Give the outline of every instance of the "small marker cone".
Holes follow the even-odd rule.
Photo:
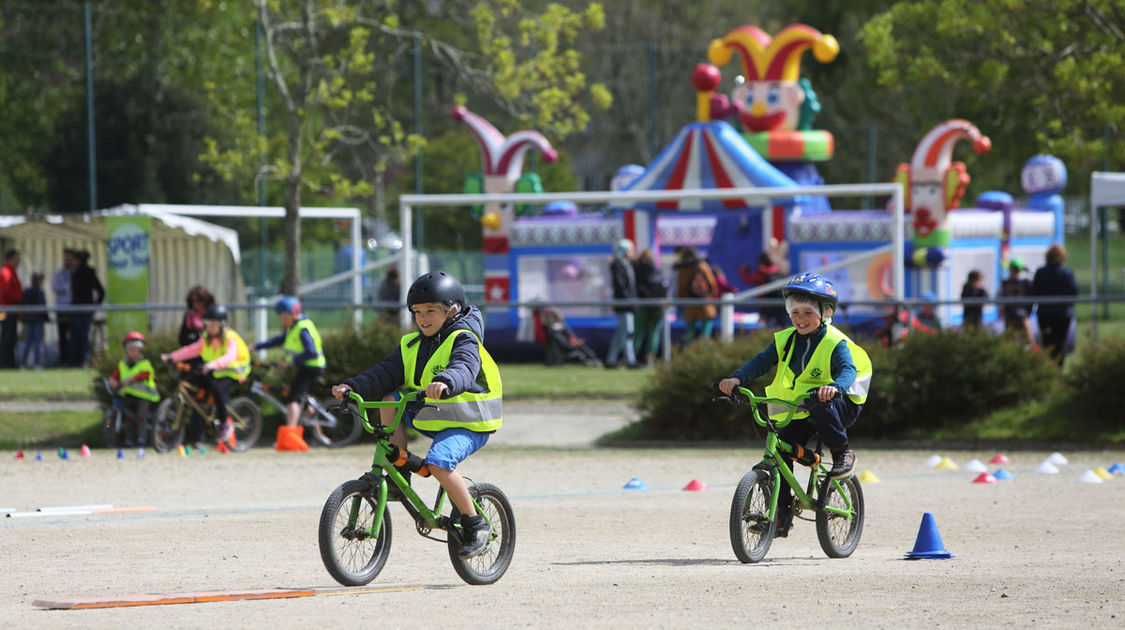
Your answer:
[[[192,450],[190,446],[184,446],[184,452],[186,456],[190,456],[192,454]]]
[[[197,453],[201,455],[206,455],[207,453],[205,446],[201,445],[197,447]]]
[[[966,464],[963,468],[966,472],[980,473],[987,473],[987,467],[981,462],[977,459],[973,459]]]
[[[693,479],[682,489],[685,491],[705,491],[709,490],[708,486],[699,480],[697,479]]]
[[[184,446],[182,444],[177,446],[177,454],[181,457],[187,456],[186,455],[186,454]]]
[[[989,463],[998,464],[1009,464],[1010,460],[1004,453],[998,453],[989,460]]]
[[[998,481],[1013,481],[1014,478],[1009,472],[1002,468],[1000,468],[993,473],[993,477]]]
[[[973,481],[973,483],[984,484],[993,484],[997,483],[997,479],[992,475],[985,472],[981,472]]]
[[[1068,459],[1064,455],[1059,452],[1055,452],[1049,455],[1047,459],[1057,466],[1063,466],[1069,464]]]
[[[1113,474],[1109,473],[1107,469],[1103,467],[1098,467],[1093,470],[1093,472],[1104,480],[1109,480],[1113,478]]]
[[[1035,472],[1045,474],[1058,474],[1060,469],[1048,459],[1043,461],[1035,470]]]
[[[1087,470],[1078,477],[1077,481],[1081,483],[1098,484],[1103,483],[1103,479],[1092,470]]]
[[[624,485],[624,489],[641,490],[648,490],[649,488],[648,484],[644,482],[644,481],[637,477],[633,477]]]
[[[41,451],[37,449],[36,452],[36,460],[38,461],[42,461],[43,459],[41,452]]]
[[[69,460],[69,455],[66,449],[60,446],[59,451],[59,457],[64,460]]]
[[[857,480],[862,483],[880,483],[881,480],[873,473],[870,471],[865,471],[858,475]]]
[[[924,464],[928,468],[932,468],[936,467],[939,463],[943,461],[942,456],[935,454],[928,458]]]
[[[15,459],[25,459],[25,455],[23,451],[22,450],[18,450],[17,455],[16,453]]]
[[[138,459],[142,459],[145,458],[145,451],[144,447],[139,447],[137,455]]]
[[[925,512],[923,516],[914,548],[905,554],[905,559],[947,559],[955,557],[945,549],[935,521],[931,513]]]
[[[80,455],[87,458],[91,456],[91,452],[87,444],[83,444],[80,451]]]
[[[1120,475],[1125,475],[1125,465],[1119,462],[1112,464],[1108,469],[1108,471],[1113,474]]]
[[[229,449],[224,442],[219,442],[217,449],[221,454],[227,454],[229,451]]]
[[[938,469],[949,470],[957,470],[959,467],[953,460],[947,457],[943,457],[939,463],[934,466]]]
[[[123,450],[124,449],[118,448],[116,458],[119,459],[124,459],[124,455]]]

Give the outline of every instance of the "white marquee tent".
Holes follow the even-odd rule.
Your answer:
[[[1125,206],[1125,173],[1117,172],[1094,172],[1091,176],[1090,209],[1091,296],[1096,298],[1099,282],[1097,263],[1097,242],[1098,208],[1103,207]],[[1091,302],[1092,334],[1096,341],[1097,309],[1097,302]]]

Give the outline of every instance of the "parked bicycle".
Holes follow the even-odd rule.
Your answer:
[[[402,505],[413,519],[419,535],[447,544],[449,557],[456,572],[467,583],[477,585],[494,583],[503,576],[512,559],[516,537],[514,516],[509,500],[499,488],[491,484],[469,482],[469,491],[477,511],[489,525],[491,530],[489,542],[480,554],[472,557],[460,557],[460,512],[450,500],[449,514],[444,515],[446,492],[440,487],[433,506],[428,507],[396,468],[396,464],[421,475],[425,473],[422,459],[390,444],[390,438],[407,411],[413,413],[425,406],[434,406],[424,400],[424,390],[404,394],[399,401],[368,402],[352,391],[347,408],[365,429],[376,436],[377,443],[371,469],[356,480],[347,481],[333,491],[325,503],[319,525],[319,544],[322,561],[333,578],[347,586],[363,585],[372,581],[383,568],[389,555],[392,534],[390,512],[388,508],[388,487],[395,487],[403,498]],[[395,407],[395,418],[392,425],[371,424],[367,418],[367,409]],[[434,530],[446,531],[445,540],[431,535]]]
[[[828,468],[821,463],[821,445],[819,437],[813,449],[787,443],[778,437],[778,430],[789,424],[806,397],[792,400],[756,396],[749,389],[737,387],[738,394],[728,398],[737,404],[749,404],[755,422],[767,430],[763,461],[745,474],[736,488],[731,507],[729,529],[733,549],[740,562],[749,563],[761,561],[768,552],[778,526],[778,501],[782,478],[786,480],[794,495],[792,507],[794,519],[815,520],[818,538],[823,551],[831,558],[842,558],[851,555],[859,543],[864,521],[864,501],[861,485],[855,476],[834,480],[829,478]],[[759,413],[758,406],[762,403],[787,406],[789,411],[783,419],[776,420]],[[799,483],[787,462],[790,458],[811,469],[805,488]],[[813,517],[802,516],[805,511],[814,513]]]
[[[177,361],[173,365],[178,383],[175,394],[164,399],[157,407],[153,428],[152,445],[160,452],[170,452],[183,443],[193,411],[199,413],[204,420],[205,432],[210,439],[219,440],[224,419],[215,418],[215,400],[209,391],[191,382],[188,377],[200,373],[200,365]],[[248,397],[241,396],[232,399],[227,406],[227,412],[233,423],[235,437],[233,450],[242,451],[252,447],[260,437],[262,427],[261,414],[256,404]]]
[[[351,414],[344,411],[340,403],[331,397],[317,398],[310,395],[303,406],[303,412],[300,416],[300,425],[308,428],[307,432],[319,443],[330,448],[337,448],[353,444],[362,433],[362,424]],[[270,403],[284,416],[286,412],[286,405],[283,401],[288,395],[288,387],[282,387],[277,398],[271,393],[275,388],[259,377],[259,373],[273,369],[277,364],[254,363],[250,393],[259,400]]]
[[[94,381],[95,386],[105,391],[109,397],[110,403],[103,414],[101,422],[101,430],[103,442],[107,448],[117,448],[127,436],[127,425],[136,422],[135,414],[128,407],[116,389],[112,387],[108,378],[104,377],[96,377]],[[138,427],[137,438],[147,437],[152,429],[152,421],[150,417],[145,423],[144,427]],[[139,440],[142,444],[150,440]]]

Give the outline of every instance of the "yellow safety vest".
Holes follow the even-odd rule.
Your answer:
[[[841,340],[845,340],[857,372],[856,380],[845,394],[858,406],[866,401],[873,371],[871,362],[866,352],[843,333],[832,325],[828,325],[824,335],[800,375],[795,375],[790,367],[791,347],[789,342],[796,331],[793,327],[775,333],[775,346],[778,357],[777,371],[773,382],[765,388],[766,395],[770,397],[791,400],[820,386],[832,384],[831,363],[832,353]],[[786,405],[770,404],[768,410],[771,418],[783,419],[790,410]],[[794,418],[808,417],[808,412],[799,408],[794,414]],[[785,356],[787,345],[790,349],[789,356]]]
[[[138,374],[147,371],[148,375],[144,382],[127,384],[122,387],[121,394],[135,397],[154,402],[158,402],[160,397],[156,388],[153,367],[149,360],[143,358],[131,367],[127,365],[127,361],[123,359],[118,362],[119,382],[124,383]]]
[[[248,348],[242,338],[233,330],[225,328],[221,342],[217,349],[213,344],[211,338],[205,335],[200,356],[204,362],[210,362],[224,355],[229,341],[232,337],[236,341],[237,349],[236,359],[229,365],[212,373],[213,378],[234,378],[241,382],[246,379],[250,371],[250,354]]]
[[[403,336],[400,343],[405,373],[405,386],[414,390],[423,389],[432,382],[433,377],[445,369],[449,362],[456,337],[463,333],[472,335],[477,341],[486,390],[482,393],[465,392],[453,397],[434,401],[437,407],[427,407],[420,410],[413,420],[414,427],[419,430],[438,431],[448,428],[461,428],[479,432],[490,432],[499,429],[502,423],[502,385],[497,364],[472,332],[464,329],[457,329],[446,338],[425,364],[421,382],[415,382],[419,344],[411,343],[420,333],[413,333]]]
[[[305,350],[300,338],[301,331],[307,329],[314,343],[316,355],[304,363],[303,367],[312,368],[322,368],[326,366],[326,360],[323,350],[321,338],[316,327],[310,319],[303,317],[294,323],[286,332],[283,349],[290,360],[293,356],[303,353]]]

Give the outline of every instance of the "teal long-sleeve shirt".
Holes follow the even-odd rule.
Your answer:
[[[841,340],[833,350],[830,363],[831,367],[832,385],[838,389],[841,394],[846,393],[853,384],[858,375],[846,340]],[[743,387],[752,380],[767,373],[778,364],[779,359],[775,342],[771,341],[768,346],[734,372],[730,377],[740,379]],[[804,335],[794,332],[792,348],[790,355],[789,366],[795,375],[803,371],[818,345],[825,335],[826,329],[823,325],[816,331],[808,335]]]

